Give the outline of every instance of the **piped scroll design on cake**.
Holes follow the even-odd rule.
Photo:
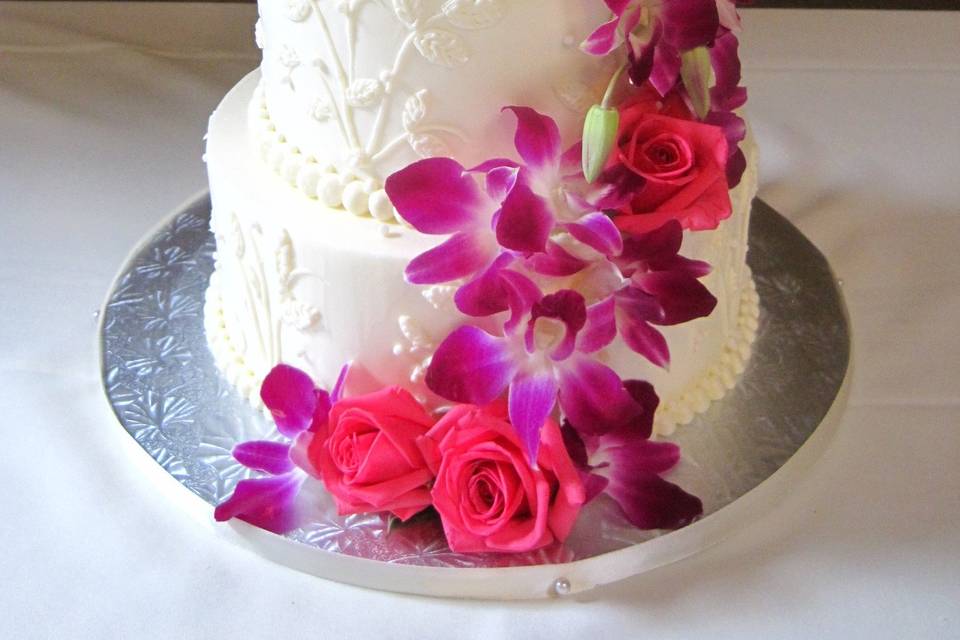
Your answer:
[[[254,393],[259,382],[284,352],[285,325],[300,335],[322,330],[322,315],[318,308],[301,299],[295,292],[295,284],[303,278],[317,278],[316,274],[298,267],[290,234],[282,229],[270,252],[270,243],[258,224],[243,226],[235,213],[229,213],[223,228],[213,224],[218,250],[215,255],[216,270],[211,280],[205,312],[205,327],[216,359],[231,381],[256,404]],[[235,262],[232,271],[242,273],[242,290],[239,294],[243,304],[230,306],[243,318],[225,317],[220,278],[223,262]]]
[[[426,122],[428,97],[425,89],[409,88],[403,78],[411,56],[417,54],[430,63],[453,69],[467,64],[472,52],[459,31],[491,28],[502,20],[507,10],[504,0],[448,0],[441,5],[438,12],[431,14],[420,0],[392,0],[375,3],[365,0],[344,0],[336,3],[336,9],[344,16],[342,22],[347,33],[345,52],[338,49],[321,0],[288,0],[285,15],[293,22],[319,21],[326,54],[305,65],[295,51],[286,47],[280,50],[278,61],[284,70],[281,82],[296,92],[294,73],[320,73],[324,95],[310,105],[311,111],[319,122],[333,124],[347,155],[347,163],[339,172],[350,182],[339,192],[339,202],[328,206],[343,206],[355,213],[370,213],[382,221],[387,215],[386,204],[375,205],[368,201],[378,187],[372,164],[391,154],[404,143],[423,158],[446,153],[451,141],[462,141],[465,135],[455,127]],[[373,3],[390,12],[406,31],[391,64],[382,68],[375,77],[359,77],[356,71],[357,24],[360,9]],[[356,110],[375,111],[374,121],[366,136],[362,135],[355,118]],[[403,132],[392,139],[384,140],[384,130],[389,118],[402,116]],[[336,203],[337,189],[325,184],[320,199]],[[400,109],[396,109],[396,100],[401,91],[410,91]],[[351,189],[348,184],[363,185]]]

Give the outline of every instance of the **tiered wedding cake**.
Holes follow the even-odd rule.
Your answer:
[[[332,385],[344,363],[351,362],[351,384],[363,389],[401,384],[434,408],[448,402],[423,384],[432,355],[454,328],[469,323],[503,334],[491,317],[470,318],[459,311],[454,292],[473,275],[454,269],[450,278],[404,278],[410,261],[440,244],[455,229],[429,223],[392,205],[386,178],[423,158],[449,157],[468,169],[495,158],[529,161],[513,144],[519,116],[503,107],[521,104],[555,120],[564,151],[581,138],[586,114],[610,85],[621,104],[638,101],[625,78],[611,83],[621,59],[616,54],[589,55],[582,44],[598,25],[610,26],[611,12],[635,3],[594,0],[260,0],[256,39],[263,52],[262,65],[228,94],[211,118],[206,156],[213,205],[212,226],[217,238],[216,268],[207,299],[207,335],[219,366],[242,392],[256,401],[263,378],[277,362],[296,364],[322,384]],[[746,361],[757,322],[757,299],[745,261],[750,205],[756,190],[755,154],[750,141],[743,144],[746,171],[730,195],[729,212],[710,212],[712,224],[682,219],[681,205],[659,202],[657,206],[684,223],[682,255],[713,267],[701,281],[717,300],[709,315],[680,323],[653,320],[632,336],[624,331],[594,355],[622,378],[650,381],[661,398],[656,427],[663,432],[689,420],[732,387]],[[536,276],[533,260],[550,249],[508,246],[521,268],[547,291],[571,285],[594,304],[609,275],[592,266],[604,247],[561,223],[574,219],[561,212],[546,244],[588,266],[557,285]],[[633,24],[637,57],[644,55],[641,39],[663,38],[655,57],[669,58],[668,36],[678,29],[665,8],[658,23],[654,2]],[[674,78],[679,84],[695,75],[696,57],[679,50]],[[699,118],[696,92],[688,87],[677,101],[693,123]],[[719,39],[709,52],[714,65],[712,95],[729,79],[716,66]],[[728,30],[732,3],[719,0],[719,34]],[[621,107],[620,156],[628,146],[627,109]],[[669,96],[657,98],[649,109],[674,115]],[[540,188],[539,196],[557,201],[563,185]],[[665,363],[653,331],[665,337],[670,361]],[[445,184],[431,197],[442,209]],[[603,36],[602,27],[592,38],[593,54]]]
[[[220,520],[237,517],[275,532],[289,531],[311,516],[299,497],[305,482],[321,481],[341,514],[388,512],[401,520],[436,512],[451,550],[462,552],[520,552],[563,543],[586,503],[604,492],[641,529],[681,527],[702,515],[702,501],[661,477],[680,460],[677,446],[651,438],[691,419],[735,385],[757,328],[758,301],[745,260],[751,202],[756,190],[755,155],[737,111],[746,100],[737,59],[739,19],[733,0],[261,0],[257,34],[263,65],[231,91],[211,118],[207,154],[217,251],[207,302],[207,336],[220,368],[245,395],[267,406],[284,441],[244,442],[233,451],[238,462],[265,475],[244,480],[215,513]]]

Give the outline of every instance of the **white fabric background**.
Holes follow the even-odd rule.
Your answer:
[[[0,636],[8,638],[207,637],[333,638],[650,637],[960,637],[960,383],[960,257],[960,120],[960,14],[747,10],[744,54],[752,120],[763,152],[761,195],[819,244],[843,279],[855,333],[855,370],[851,400],[839,434],[811,475],[788,499],[738,535],[694,558],[568,601],[513,604],[459,602],[389,595],[330,583],[275,565],[220,540],[208,518],[190,517],[178,504],[188,494],[153,471],[110,415],[97,379],[93,314],[131,246],[163,216],[205,185],[201,140],[207,116],[228,88],[259,61],[252,43],[253,7],[228,5],[0,3],[0,433]]]

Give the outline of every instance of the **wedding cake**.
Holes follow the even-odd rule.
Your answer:
[[[454,525],[439,499],[446,445],[421,446],[426,433],[458,412],[488,409],[511,428],[533,468],[569,490],[557,468],[577,466],[584,486],[568,495],[567,511],[592,496],[590,477],[598,478],[622,505],[632,489],[586,460],[629,423],[643,442],[688,421],[733,387],[747,360],[757,327],[758,299],[745,261],[751,203],[757,187],[755,148],[738,113],[746,98],[737,57],[739,20],[733,0],[260,0],[255,35],[263,54],[261,66],[231,90],[211,117],[206,150],[217,261],[206,299],[206,336],[219,368],[240,392],[271,410],[282,433],[296,442],[287,454],[335,495],[342,512],[387,511],[403,519],[431,505],[441,514],[451,547],[508,551],[524,547]],[[418,447],[399,447],[406,465],[430,470],[398,495],[350,493],[360,483],[336,453],[319,454],[318,433],[336,433],[337,401],[374,396],[386,389],[417,405]],[[679,526],[698,514],[688,499],[682,516],[646,520],[623,507],[637,526]],[[485,477],[476,498],[493,509],[506,482]],[[217,516],[238,516],[276,531],[286,527],[238,506]],[[238,459],[263,472],[271,465],[239,450]],[[557,515],[551,535],[536,540],[563,540],[564,518]],[[510,513],[536,513],[530,497]],[[543,460],[565,444],[563,464]]]

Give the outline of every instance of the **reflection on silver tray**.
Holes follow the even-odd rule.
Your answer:
[[[225,499],[250,472],[234,461],[230,451],[237,442],[276,435],[270,421],[249,406],[220,375],[207,348],[203,328],[203,297],[213,265],[214,240],[209,230],[209,197],[204,195],[177,213],[135,251],[110,292],[101,321],[102,375],[107,397],[124,429],[174,478],[212,506]],[[750,363],[735,389],[671,438],[682,447],[683,461],[669,478],[703,500],[706,516],[723,508],[770,477],[807,441],[831,407],[847,372],[850,340],[842,299],[825,258],[793,226],[761,201],[755,201],[751,225],[749,260],[761,300],[760,328]],[[448,550],[437,522],[425,519],[387,532],[384,520],[376,515],[340,517],[326,493],[315,483],[317,511],[312,523],[287,537],[320,550],[394,563],[439,567],[485,567],[565,563],[640,544],[660,534],[633,529],[603,497],[587,506],[567,544],[523,555],[459,554]]]

